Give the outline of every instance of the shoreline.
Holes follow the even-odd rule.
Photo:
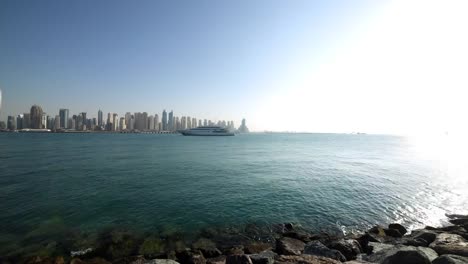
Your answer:
[[[208,228],[200,230],[197,235],[190,238],[180,232],[139,233],[123,228],[111,228],[103,231],[93,237],[73,232],[64,235],[63,240],[40,241],[33,237],[27,238],[28,242],[15,252],[13,248],[4,256],[0,256],[0,263],[71,263],[75,264],[86,263],[128,263],[137,264],[148,263],[171,264],[181,263],[202,264],[250,264],[297,263],[312,264],[316,263],[331,264],[344,262],[355,263],[468,263],[468,215],[446,215],[452,225],[439,227],[427,227],[409,232],[404,226],[394,223],[387,227],[377,226],[358,234],[345,235],[326,233],[316,233],[292,223],[277,224],[269,227],[249,224],[238,229],[222,228]],[[441,262],[451,259],[463,262]]]

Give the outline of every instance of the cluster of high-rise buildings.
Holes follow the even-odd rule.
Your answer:
[[[57,131],[64,130],[89,131],[143,131],[174,132],[180,130],[188,129],[200,126],[219,126],[224,127],[230,130],[235,130],[234,121],[219,121],[215,122],[205,119],[198,119],[194,117],[184,116],[179,117],[174,115],[173,111],[167,112],[164,110],[160,117],[158,114],[150,115],[146,112],[127,113],[123,116],[119,117],[116,113],[108,113],[106,118],[101,110],[98,111],[97,119],[88,117],[86,112],[70,115],[69,109],[60,109],[58,115],[49,115],[44,112],[41,107],[37,105],[33,105],[28,113],[21,114],[16,116],[8,116],[7,125],[7,130],[36,129],[48,129]]]

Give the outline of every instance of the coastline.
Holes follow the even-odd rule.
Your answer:
[[[139,264],[146,263],[169,264],[183,263],[202,264],[245,264],[302,263],[309,264],[320,263],[324,264],[349,263],[468,263],[468,215],[447,215],[451,225],[439,227],[427,227],[409,232],[404,226],[394,223],[386,227],[376,226],[359,234],[344,235],[325,233],[315,233],[293,223],[287,223],[270,226],[247,225],[238,229],[207,228],[202,230],[194,237],[187,238],[184,234],[175,232],[149,233],[140,234],[124,228],[112,228],[101,232],[94,237],[84,236],[71,232],[61,241],[41,242],[34,246],[34,238],[29,238],[30,245],[18,251],[11,249],[6,256],[0,256],[0,263],[71,263],[75,264],[86,263],[126,263]]]

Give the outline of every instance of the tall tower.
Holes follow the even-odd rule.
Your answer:
[[[167,123],[168,121],[167,114],[166,110],[163,110],[162,117],[162,129],[163,131],[167,131]]]
[[[33,105],[31,108],[30,113],[30,124],[31,128],[36,129],[41,129],[42,127],[42,118],[43,112],[41,107],[37,105]]]
[[[98,125],[99,127],[103,126],[103,113],[100,109],[98,112]]]
[[[170,113],[169,111],[168,120],[168,130],[172,131],[172,129],[173,131],[175,127],[174,124],[174,118],[172,109]]]
[[[69,113],[69,109],[60,109],[59,112],[60,119],[59,120],[61,129],[62,128],[66,129],[70,128],[68,126]]]

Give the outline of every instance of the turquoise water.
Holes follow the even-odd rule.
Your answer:
[[[425,225],[438,225],[444,222],[444,214],[466,210],[468,202],[468,181],[464,178],[454,179],[448,172],[448,161],[442,157],[429,155],[407,138],[394,136],[323,134],[249,134],[232,137],[187,137],[176,135],[134,134],[44,134],[0,133],[0,235],[5,243],[23,238],[35,232],[43,232],[47,237],[47,230],[40,230],[49,222],[59,222],[61,227],[93,231],[113,225],[128,225],[143,230],[166,228],[190,232],[209,226],[233,226],[248,223],[272,224],[292,221],[316,230],[329,229],[347,232],[368,227],[376,223],[401,222],[413,228]]]

